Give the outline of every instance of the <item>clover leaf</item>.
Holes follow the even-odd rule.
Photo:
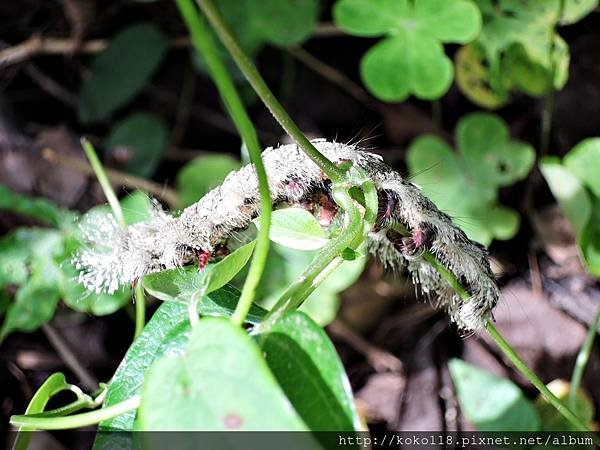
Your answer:
[[[456,43],[465,44],[476,38],[481,28],[481,16],[476,6],[469,1],[461,0],[387,0],[339,0],[334,7],[333,14],[336,24],[351,34],[368,37],[385,37],[364,55],[360,67],[362,79],[369,90],[380,99],[387,101],[402,101],[412,94],[422,99],[430,100],[438,98],[447,91],[453,80],[453,63],[444,53],[443,43]]]
[[[458,85],[465,95],[478,105],[492,109],[499,107],[508,102],[510,91],[519,91],[534,96],[541,96],[553,89],[561,89],[567,81],[570,55],[568,46],[556,31],[556,27],[561,24],[569,24],[579,20],[595,8],[598,0],[580,0],[573,2],[566,2],[561,8],[561,0],[531,0],[527,2],[516,0],[473,0],[481,10],[483,18],[483,27],[477,40],[459,50],[455,57]]]
[[[319,13],[319,0],[297,0],[293,1],[267,0],[218,0],[216,4],[224,20],[232,31],[241,47],[250,55],[256,55],[265,44],[286,47],[300,44],[311,35],[316,25]],[[246,80],[218,39],[214,38],[220,55],[235,81]],[[193,60],[198,70],[207,71],[206,64],[194,51]]]
[[[473,239],[484,244],[488,244],[495,239],[507,240],[513,237],[519,227],[519,216],[515,211],[498,203],[497,192],[500,187],[507,186],[526,177],[532,167],[535,157],[535,150],[528,144],[510,139],[507,126],[500,117],[487,113],[473,113],[460,120],[456,128],[456,138],[458,153],[454,152],[449,145],[436,136],[422,136],[412,143],[408,151],[407,160],[410,173],[414,180],[441,210],[454,217],[463,230]]]

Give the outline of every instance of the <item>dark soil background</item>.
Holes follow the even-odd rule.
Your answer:
[[[345,291],[339,316],[328,328],[346,367],[361,410],[372,429],[407,430],[465,430],[472,429],[460,413],[446,363],[455,356],[516,381],[533,398],[537,392],[506,363],[493,343],[483,335],[462,339],[444,316],[415,298],[415,290],[403,277],[387,274],[373,261],[356,285]],[[579,261],[573,236],[536,168],[527,180],[501,191],[501,202],[520,211],[523,221],[518,235],[508,242],[494,241],[490,251],[503,287],[503,298],[496,312],[497,327],[546,383],[558,378],[568,380],[588,326],[600,303],[599,283],[587,276]],[[432,121],[431,104],[414,100],[399,104],[381,104],[360,88],[357,62],[372,42],[321,28],[302,48],[349,78],[343,86],[324,77],[286,50],[267,48],[258,55],[258,66],[275,93],[307,134],[345,141],[358,141],[378,152],[403,173],[406,148],[413,138],[423,133],[437,133],[451,141],[457,119],[476,108],[454,87],[441,101],[442,129]],[[13,64],[0,64],[0,182],[21,193],[47,197],[66,207],[83,211],[104,200],[95,180],[75,170],[53,164],[42,157],[41,150],[47,146],[60,153],[84,158],[77,141],[82,134],[99,143],[108,132],[105,126],[87,128],[78,124],[72,102],[92,57],[75,51],[60,55],[38,55]],[[7,429],[9,415],[23,412],[32,394],[52,371],[63,371],[71,382],[81,382],[65,363],[48,334],[55,332],[97,380],[108,381],[132,339],[133,323],[127,308],[107,317],[84,316],[61,305],[50,326],[30,334],[12,333],[0,346],[0,429]],[[207,151],[239,155],[239,139],[220,104],[212,81],[192,68],[187,47],[174,48],[144,91],[129,105],[117,113],[116,118],[137,107],[157,113],[169,122],[172,132],[170,146],[154,180],[161,184],[173,183],[176,172],[186,161]],[[0,49],[13,46],[37,34],[75,39],[109,38],[122,26],[145,19],[152,21],[173,39],[186,34],[172,2],[138,3],[131,1],[95,2],[91,0],[20,0],[0,3]],[[564,90],[556,94],[550,154],[562,155],[583,138],[600,134],[600,12],[596,11],[575,25],[559,30],[571,48],[570,80]],[[539,146],[541,100],[522,96],[498,112],[508,122],[513,136]],[[251,106],[250,111],[264,147],[287,140],[266,109],[243,88]],[[595,346],[583,383],[600,409],[600,348]],[[0,234],[34,222],[0,210]],[[53,439],[69,447],[79,438],[68,433],[56,433]],[[194,96],[182,97],[182,86],[190,86]],[[326,25],[331,19],[327,11],[321,19]],[[119,170],[119,160],[105,161]],[[532,198],[528,206],[522,199]]]

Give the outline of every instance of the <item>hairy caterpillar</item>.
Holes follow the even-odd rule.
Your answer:
[[[355,146],[318,139],[312,143],[334,163],[352,162],[372,178],[379,195],[379,210],[376,223],[368,238],[370,252],[379,258],[385,265],[395,269],[407,268],[416,284],[441,307],[447,310],[454,322],[463,330],[475,330],[492,318],[492,310],[499,298],[499,291],[487,258],[487,249],[471,240],[412,183],[404,179],[383,161],[380,156],[362,151]],[[112,216],[103,216],[93,229],[82,225],[86,246],[75,255],[73,261],[80,274],[79,280],[89,290],[100,292],[114,292],[120,285],[134,282],[143,275],[181,266],[197,260],[201,268],[234,231],[245,228],[260,213],[258,184],[253,165],[248,165],[226,177],[223,183],[175,217],[156,207],[148,221],[130,226],[125,230],[120,229]],[[265,149],[263,157],[274,205],[305,203],[322,198],[321,205],[326,212],[336,206],[329,202],[330,182],[316,165],[294,144]],[[420,257],[420,251],[428,249],[467,289],[471,295],[470,301],[461,300],[433,268]],[[411,238],[401,237],[389,227],[395,222],[402,224],[412,233]]]

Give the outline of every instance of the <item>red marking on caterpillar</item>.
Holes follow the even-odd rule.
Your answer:
[[[209,253],[203,250],[199,250],[197,254],[198,258],[198,269],[200,270],[205,268],[208,263],[210,255]]]
[[[462,230],[412,183],[384,163],[380,156],[363,151],[352,145],[321,140],[311,141],[329,160],[351,171],[357,168],[372,180],[378,192],[379,204],[376,225],[367,238],[369,251],[389,267],[407,270],[416,284],[441,307],[447,310],[453,321],[463,330],[472,330],[482,327],[492,316],[492,311],[499,298],[499,290],[489,264],[486,249],[469,239]],[[185,209],[179,216],[172,216],[155,205],[147,222],[133,224],[123,231],[112,215],[90,219],[91,223],[81,225],[83,245],[73,259],[81,283],[90,291],[114,293],[120,286],[145,275],[183,266],[195,258],[192,249],[203,249],[196,254],[199,268],[205,267],[211,255],[219,255],[219,247],[239,231],[247,229],[252,220],[260,213],[258,184],[254,167],[248,165],[229,175],[222,184],[206,194],[201,200]],[[294,143],[280,147],[266,149],[262,155],[275,208],[301,204],[320,216],[323,224],[329,224],[338,208],[331,202],[331,183],[316,164]],[[452,288],[419,254],[426,249],[463,283],[472,297],[467,301],[459,298]],[[412,237],[404,238],[390,228],[393,223],[401,224],[411,231]]]

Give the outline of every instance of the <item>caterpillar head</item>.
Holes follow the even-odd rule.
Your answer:
[[[194,249],[183,243],[178,237],[178,230],[175,219],[158,208],[154,208],[149,220],[131,225],[124,229],[120,227],[113,215],[109,213],[87,215],[80,224],[81,239],[84,246],[73,256],[72,263],[79,272],[79,281],[89,290],[98,293],[113,293],[123,285],[134,283],[141,277],[147,274],[181,266],[194,259]]]

